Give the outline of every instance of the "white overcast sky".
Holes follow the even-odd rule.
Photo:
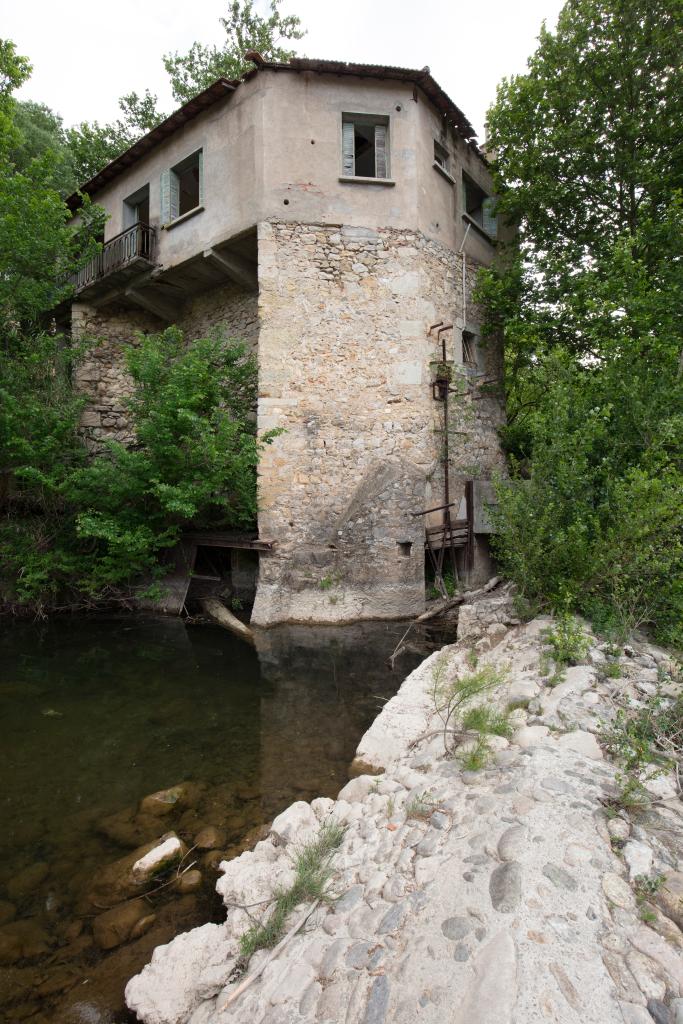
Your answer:
[[[18,95],[22,98],[44,102],[62,115],[67,125],[83,120],[108,121],[118,116],[117,97],[133,90],[142,93],[146,87],[158,95],[161,108],[170,113],[173,104],[161,58],[166,51],[186,51],[193,41],[220,44],[223,33],[217,18],[228,8],[224,0],[91,0],[0,0],[0,37],[12,39],[34,65],[34,74]],[[309,33],[295,47],[302,56],[420,68],[428,65],[437,81],[468,116],[483,141],[484,116],[501,78],[524,71],[544,19],[554,29],[563,0],[343,0],[283,0],[281,11],[298,14]],[[257,0],[257,8],[264,12],[268,0]]]

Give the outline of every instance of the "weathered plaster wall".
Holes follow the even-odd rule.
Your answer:
[[[90,397],[81,419],[81,427],[89,445],[96,452],[107,439],[130,443],[133,437],[125,402],[131,391],[130,380],[125,368],[125,352],[129,346],[137,344],[137,332],[150,333],[160,331],[166,326],[153,315],[139,308],[111,305],[98,309],[76,303],[72,310],[72,333],[75,338],[91,338],[95,341],[76,370],[75,379],[77,389]],[[220,328],[227,336],[243,339],[255,347],[258,333],[258,314],[256,293],[243,291],[232,284],[197,295],[186,302],[178,325],[188,339],[205,335],[214,328]]]
[[[260,221],[275,219],[297,223],[324,223],[420,230],[427,236],[457,250],[463,238],[461,172],[463,168],[490,193],[492,185],[486,165],[462,139],[450,130],[447,139],[454,159],[452,185],[433,168],[433,143],[440,138],[443,118],[419,90],[415,101],[411,84],[344,76],[264,70],[175,132],[92,197],[107,210],[106,241],[123,230],[123,200],[148,183],[150,188],[150,224],[157,229],[157,262],[165,269],[181,264],[206,249],[239,235]],[[342,181],[341,129],[343,112],[376,115],[388,118],[390,182]],[[163,229],[160,220],[160,174],[202,147],[204,174],[204,209]],[[493,258],[493,246],[471,231],[470,246],[473,255],[484,263]]]
[[[259,430],[281,427],[285,431],[264,453],[259,472],[259,535],[278,541],[275,553],[262,558],[253,622],[263,624],[284,621],[338,621],[408,615],[420,610],[424,602],[424,521],[409,514],[443,501],[442,406],[432,399],[430,363],[441,357],[428,326],[438,320],[462,322],[462,257],[415,231],[276,222],[259,225],[259,386]],[[502,414],[492,400],[474,401],[466,394],[458,399],[453,428],[467,432],[452,449],[451,470],[464,481],[475,465],[479,476],[487,476],[502,462],[494,429]],[[470,264],[465,285],[471,291],[474,267]],[[451,335],[449,358],[455,359],[455,344]]]

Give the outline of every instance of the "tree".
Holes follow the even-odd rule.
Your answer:
[[[93,255],[97,246],[95,239],[103,223],[103,213],[85,201],[81,223],[77,229],[68,224],[71,215],[54,184],[61,170],[61,156],[46,144],[22,133],[22,117],[25,111],[11,94],[30,75],[30,64],[18,54],[13,43],[4,40],[0,45],[0,203],[0,330],[6,345],[23,330],[36,327],[44,315],[71,293],[68,276]],[[49,134],[59,127],[52,114],[45,108],[39,111]]]
[[[163,61],[170,78],[174,97],[179,104],[184,104],[220,77],[238,78],[252,65],[244,59],[244,54],[252,49],[275,61],[288,61],[294,52],[281,45],[283,41],[303,38],[299,17],[291,15],[283,17],[278,9],[280,0],[270,0],[269,16],[263,17],[253,11],[253,0],[230,0],[227,17],[219,19],[227,37],[221,47],[207,46],[195,41],[185,54],[176,53],[164,55]],[[146,90],[142,97],[133,92],[118,99],[122,115],[117,121],[102,125],[97,122],[83,122],[66,130],[66,140],[76,180],[81,185],[167,117],[157,107],[157,97]]]
[[[271,0],[268,16],[264,18],[253,11],[253,0],[231,0],[227,17],[219,19],[227,37],[220,48],[195,42],[185,54],[174,53],[165,55],[162,61],[170,77],[175,101],[185,103],[220,77],[237,79],[252,65],[244,59],[244,54],[250,50],[255,50],[268,60],[286,62],[294,55],[293,51],[281,45],[285,41],[301,39],[305,33],[297,16],[291,15],[283,17],[278,9],[281,0]]]
[[[111,443],[104,455],[91,459],[77,428],[85,399],[72,388],[72,371],[82,352],[54,329],[54,307],[73,293],[68,277],[98,250],[104,214],[84,196],[77,228],[70,224],[70,211],[53,185],[57,156],[60,124],[46,107],[28,113],[30,127],[43,125],[44,136],[26,136],[16,122],[26,113],[11,95],[30,70],[11,44],[0,44],[0,264],[0,607],[35,612],[61,607],[85,607],[111,600],[126,600],[132,590],[162,572],[158,556],[176,543],[184,526],[253,526],[256,513],[256,466],[260,447],[275,435],[255,436],[256,363],[238,340],[217,337],[186,340],[172,327],[159,336],[139,337],[126,354],[133,388],[130,410],[137,441],[132,449]],[[131,116],[150,116],[152,97],[129,97]]]
[[[544,28],[527,73],[502,83],[488,120],[502,215],[518,226],[517,234],[497,269],[482,274],[480,292],[486,306],[490,330],[504,331],[509,422],[503,436],[511,458],[512,481],[500,489],[498,550],[502,562],[530,599],[557,605],[567,602],[624,632],[641,622],[653,625],[661,635],[680,643],[683,636],[683,395],[681,364],[683,341],[683,144],[678,127],[683,115],[683,6],[658,0],[568,0],[554,34]]]

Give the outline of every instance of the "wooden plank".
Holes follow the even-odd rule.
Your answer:
[[[215,532],[191,532],[183,535],[184,539],[190,540],[199,546],[206,546],[233,549],[240,549],[262,551],[272,551],[276,542],[255,538],[241,537],[229,533]]]
[[[145,599],[140,601],[141,607],[151,610],[165,613],[178,615],[182,612],[191,580],[191,575],[196,559],[196,545],[191,541],[183,538],[173,550],[174,561],[168,575],[161,580],[159,585],[162,591],[162,597],[157,600]]]

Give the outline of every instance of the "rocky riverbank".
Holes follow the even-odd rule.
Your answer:
[[[221,1024],[230,1020],[269,1024],[375,1024],[422,1021],[432,1024],[529,1024],[535,1020],[594,1024],[681,1024],[683,1020],[683,911],[683,810],[674,779],[663,775],[648,785],[649,802],[627,811],[619,805],[618,768],[606,758],[598,737],[615,715],[615,698],[642,701],[659,685],[672,686],[666,653],[643,642],[616,653],[591,635],[584,663],[551,676],[543,633],[552,623],[543,617],[519,626],[498,597],[467,611],[460,624],[466,638],[427,659],[406,681],[361,741],[355,767],[363,772],[332,798],[295,803],[275,819],[268,837],[234,860],[222,863],[218,887],[228,910],[226,923],[204,925],[155,950],[151,963],[127,985],[127,1003],[145,1024]],[[331,819],[343,824],[346,832],[334,862],[333,899],[317,908],[276,957],[264,949],[251,956],[246,978],[267,964],[258,980],[225,1008],[240,981],[239,939],[255,918],[266,916],[273,887],[292,883],[292,854]],[[490,708],[508,709],[512,735],[489,735],[479,770],[470,770],[479,739],[460,735],[454,755],[435,710],[434,691],[439,679],[465,677],[475,667],[503,680],[485,699]]]

